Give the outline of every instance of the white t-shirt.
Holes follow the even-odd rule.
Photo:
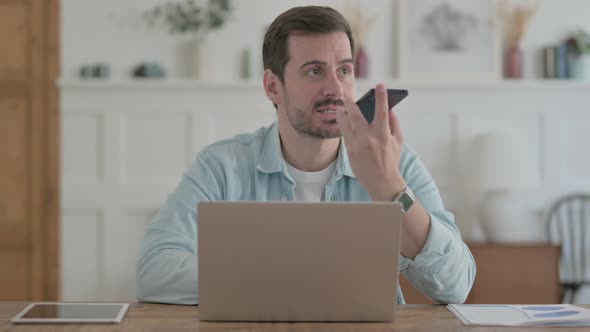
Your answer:
[[[289,163],[285,162],[288,174],[292,177],[295,182],[294,195],[294,200],[299,201],[321,201],[324,197],[325,188],[334,173],[336,165],[336,160],[323,170],[316,172],[307,172],[301,171],[293,167]]]

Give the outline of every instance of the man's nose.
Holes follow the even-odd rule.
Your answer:
[[[342,96],[343,92],[343,85],[338,76],[336,73],[332,73],[332,74],[327,76],[325,84],[323,88],[323,95],[326,97],[333,97],[338,98]]]

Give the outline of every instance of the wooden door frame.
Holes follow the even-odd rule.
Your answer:
[[[60,294],[60,203],[59,195],[60,191],[61,155],[60,123],[61,119],[59,108],[59,90],[57,81],[60,75],[61,47],[60,0],[48,0],[48,36],[47,40],[48,48],[48,60],[47,81],[48,89],[47,94],[49,138],[48,143],[49,147],[46,151],[46,156],[48,163],[46,174],[48,179],[47,188],[47,206],[48,226],[46,252],[50,254],[45,264],[46,276],[44,297],[50,300],[59,300]]]
[[[32,227],[31,237],[32,241],[32,284],[31,290],[32,300],[45,301],[58,301],[60,296],[60,197],[60,158],[61,160],[59,97],[57,82],[59,76],[60,50],[60,0],[30,0],[31,16],[31,79],[30,94],[31,98],[32,158],[31,168],[32,180],[32,207],[31,211]]]

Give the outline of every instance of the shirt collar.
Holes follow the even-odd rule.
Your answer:
[[[257,168],[261,171],[267,173],[271,173],[280,172],[282,169],[283,158],[280,144],[280,140],[278,128],[278,124],[276,122],[271,125],[265,137],[261,148],[261,152],[257,162]]]
[[[339,149],[338,159],[337,163],[336,172],[337,175],[341,173],[342,174],[349,177],[354,178],[356,178],[351,168],[347,152],[346,150],[344,141],[341,138],[341,143]]]
[[[281,172],[285,169],[284,164],[277,121],[271,125],[263,142],[260,155],[257,162],[257,169],[266,173],[272,173]],[[350,177],[355,178],[351,168],[344,143],[341,140],[336,166],[335,174],[338,179],[343,175]]]

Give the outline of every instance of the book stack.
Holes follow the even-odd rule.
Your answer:
[[[569,54],[568,49],[566,45],[560,45],[558,46],[548,46],[543,49],[544,73],[544,77],[550,79],[566,79],[571,77],[570,73],[569,64]]]

